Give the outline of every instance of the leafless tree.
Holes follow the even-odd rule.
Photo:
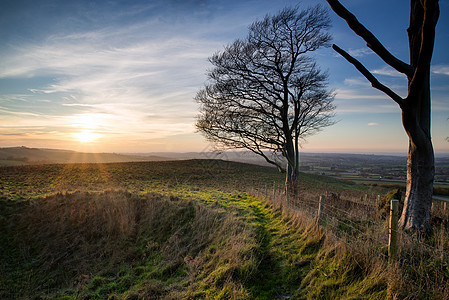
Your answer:
[[[392,90],[378,81],[359,61],[337,46],[333,45],[334,49],[353,65],[369,80],[373,87],[383,92],[399,105],[402,111],[403,126],[409,138],[409,147],[407,165],[407,177],[405,205],[400,220],[401,226],[407,230],[428,232],[430,228],[429,224],[433,190],[434,172],[434,153],[430,130],[431,124],[430,65],[434,46],[435,34],[435,29],[439,16],[439,7],[438,0],[411,0],[410,23],[407,30],[409,39],[410,63],[404,62],[392,55],[372,33],[360,23],[355,16],[351,13],[337,0],[326,0],[336,14],[345,20],[353,31],[365,40],[368,46],[383,60],[389,65],[408,78],[408,93],[405,98],[401,97]]]
[[[208,139],[221,148],[247,149],[261,156],[268,162],[276,166],[281,171],[286,172],[286,188],[294,188],[299,174],[299,162],[300,140],[333,123],[333,94],[327,88],[327,74],[320,70],[309,53],[328,44],[331,39],[328,30],[330,21],[327,12],[320,5],[300,11],[296,8],[286,8],[274,16],[268,15],[262,20],[254,22],[249,28],[249,33],[246,38],[237,40],[209,58],[214,67],[208,74],[209,81],[197,94],[195,99],[201,105],[196,127]]]

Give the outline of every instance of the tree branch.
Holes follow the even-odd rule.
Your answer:
[[[256,150],[252,148],[246,148],[249,150],[256,154],[257,154],[263,157],[267,163],[271,164],[277,167],[278,169],[281,173],[285,173],[286,171],[286,169],[277,162],[268,158],[258,146]]]
[[[398,95],[386,86],[381,83],[356,59],[347,53],[347,52],[335,45],[333,45],[332,48],[341,55],[349,62],[355,66],[359,72],[366,77],[373,87],[385,93],[397,103],[401,108],[404,104],[404,99]]]
[[[374,51],[377,55],[389,65],[395,69],[399,72],[404,74],[411,78],[413,75],[414,70],[410,65],[400,60],[392,55],[372,33],[358,21],[356,17],[350,12],[337,0],[326,0],[337,15],[344,19],[352,30],[366,41],[368,47]]]
[[[418,83],[422,84],[424,78],[427,74],[428,70],[430,70],[430,65],[434,46],[435,38],[435,29],[439,16],[440,11],[439,10],[438,0],[429,1],[424,1],[424,18],[422,26],[422,38],[419,50],[419,55],[417,63],[413,77],[410,83],[410,91],[421,87],[417,87]]]

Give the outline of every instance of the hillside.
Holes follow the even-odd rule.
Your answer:
[[[22,147],[14,147],[12,148],[0,148],[0,166],[7,166],[58,163],[98,163],[177,160],[200,159],[216,159],[267,166],[271,166],[262,157],[246,151],[208,152],[164,152],[142,153],[126,153],[122,154],[110,153],[84,153],[65,150],[41,149]],[[405,184],[406,172],[406,157],[397,155],[338,154],[334,153],[301,153],[300,157],[301,163],[301,171],[311,174],[323,175],[365,183],[378,184]],[[435,187],[449,187],[449,155],[438,155],[435,159]]]
[[[156,156],[147,156],[143,157],[110,153],[85,153],[66,150],[44,149],[21,147],[12,147],[10,148],[0,148],[0,166],[9,166],[18,165],[37,164],[60,163],[101,163],[120,162],[143,161],[154,161],[169,160],[168,158]]]
[[[388,191],[372,186],[365,186],[323,176],[301,174],[300,197],[286,199],[282,192],[284,177],[273,168],[219,160],[189,160],[183,161],[143,162],[98,164],[71,164],[35,165],[0,168],[0,231],[5,234],[0,235],[0,299],[33,298],[56,299],[346,299],[366,299],[405,298],[415,293],[418,298],[443,298],[449,290],[447,269],[449,258],[439,252],[433,254],[424,249],[412,249],[413,244],[405,243],[402,247],[403,260],[390,264],[387,257],[386,223],[376,205],[377,195],[383,195]],[[322,220],[315,219],[318,196],[329,191]],[[445,251],[449,241],[439,238],[446,233],[439,229],[430,246]]]

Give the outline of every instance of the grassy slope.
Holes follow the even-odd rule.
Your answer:
[[[283,189],[284,175],[273,168],[218,160],[188,160],[184,161],[142,162],[130,163],[36,165],[0,168],[0,194],[10,200],[27,200],[61,191],[73,192],[78,190],[99,191],[121,188],[133,192],[142,193],[150,191],[156,191],[160,193],[171,192],[182,187],[193,188],[198,187],[234,191],[245,191],[253,189],[271,194],[274,190],[278,192]],[[352,183],[326,177],[305,174],[301,174],[300,180],[302,189],[317,195],[326,191],[340,193],[349,197],[356,196],[362,193],[379,193],[375,187],[360,186]]]
[[[32,166],[0,169],[2,198],[1,202],[0,230],[7,233],[0,237],[0,299],[27,298],[38,296],[53,298],[163,298],[171,299],[212,297],[217,299],[240,298],[270,299],[295,298],[386,298],[388,289],[387,280],[391,271],[382,263],[362,255],[331,234],[315,226],[309,215],[283,211],[244,191],[250,188],[266,195],[281,188],[283,179],[274,169],[228,162],[191,160],[178,162],[136,163],[97,165],[68,165]],[[354,197],[374,190],[327,178],[305,175],[301,179],[307,192],[315,196],[327,190]]]

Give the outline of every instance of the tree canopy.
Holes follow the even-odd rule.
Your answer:
[[[333,94],[327,87],[328,74],[320,70],[310,53],[329,44],[331,37],[327,31],[330,23],[327,12],[319,5],[301,11],[297,8],[287,8],[272,16],[268,14],[264,19],[251,24],[247,37],[237,40],[209,58],[213,67],[208,74],[208,81],[203,89],[198,92],[195,99],[201,105],[196,127],[208,139],[221,148],[247,149],[265,158],[265,160],[294,177],[299,168],[299,141],[332,124],[334,115]],[[279,160],[280,153],[286,160]]]

